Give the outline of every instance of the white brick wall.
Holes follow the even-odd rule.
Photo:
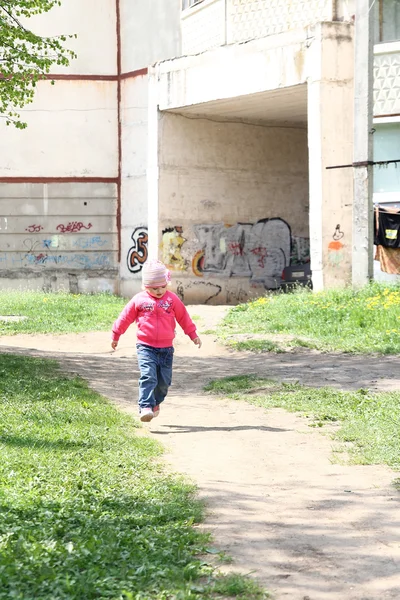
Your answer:
[[[374,115],[378,116],[396,114],[400,114],[400,48],[399,51],[383,54],[376,55],[374,61]]]
[[[267,36],[304,27],[318,22],[334,20],[334,0],[205,0],[204,2],[184,11],[182,15],[182,45],[183,55],[195,54],[219,46]]]
[[[184,11],[182,15],[182,55],[196,54],[212,48],[220,46],[225,43],[225,28],[226,24],[225,13],[225,0],[209,0],[204,3]]]
[[[331,0],[228,0],[228,43],[238,42],[279,33],[289,30],[303,27],[315,23],[332,19],[333,1]]]

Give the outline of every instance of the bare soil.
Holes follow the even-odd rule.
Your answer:
[[[166,449],[166,459],[173,470],[188,475],[198,486],[200,496],[206,501],[209,511],[205,527],[213,533],[216,546],[234,558],[229,570],[251,573],[270,590],[276,599],[305,600],[363,600],[400,599],[400,495],[391,484],[399,474],[383,466],[359,466],[333,463],[332,441],[328,435],[309,427],[307,419],[278,409],[268,411],[250,405],[203,394],[203,387],[209,380],[235,374],[254,373],[281,381],[295,381],[318,387],[327,385],[343,389],[400,390],[399,357],[355,356],[302,350],[285,354],[263,354],[235,353],[219,346],[211,335],[202,336],[204,343],[200,351],[184,335],[178,335],[176,343],[174,382],[159,418],[142,428],[142,432],[161,441]],[[136,418],[138,372],[135,355],[135,332],[132,327],[122,339],[116,353],[111,352],[109,333],[25,336],[0,337],[0,351],[56,358],[65,370],[84,376],[93,387]],[[198,318],[199,331],[212,330],[225,311],[224,307],[196,306],[189,309]]]

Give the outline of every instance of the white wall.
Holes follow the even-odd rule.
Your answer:
[[[380,44],[375,46],[374,67],[374,116],[383,116],[398,115],[400,112],[400,42]]]
[[[148,88],[148,77],[144,75],[123,81],[121,93],[122,101],[121,107],[122,127],[122,175],[121,198],[121,239],[120,290],[122,295],[131,296],[141,288],[141,271],[147,256],[148,205],[147,200],[147,146]]]
[[[63,0],[61,6],[57,6],[47,13],[25,20],[26,26],[39,35],[47,36],[72,35],[76,34],[77,38],[66,41],[65,46],[75,51],[78,56],[68,67],[54,65],[51,71],[52,73],[89,74],[115,75],[117,71],[117,60],[116,49],[117,43],[116,20],[116,0]]]
[[[115,218],[117,189],[115,184],[95,184],[75,183],[30,184],[16,183],[0,184],[0,287],[23,287],[27,288],[38,287],[50,290],[65,289],[75,293],[89,291],[116,291],[115,279],[117,272],[118,243]]]
[[[182,55],[194,54],[208,50],[226,44],[226,4],[225,0],[205,0],[204,2],[189,8],[182,12],[181,22],[182,32]]]
[[[134,72],[144,70],[157,61],[179,56],[181,52],[180,19],[182,0],[120,0],[121,44],[121,70],[123,75],[132,75],[122,79],[121,87],[121,129],[122,133],[121,148],[121,238],[120,291],[123,296],[131,296],[141,288],[141,271],[148,254],[147,234],[148,226],[147,148],[148,144],[148,77]]]
[[[352,269],[353,223],[353,176],[352,169],[330,169],[326,168],[353,163],[353,139],[354,88],[353,83],[353,26],[347,23],[324,23],[316,28],[315,37],[309,48],[310,62],[314,67],[308,82],[308,131],[309,145],[311,265],[314,289],[318,291],[325,288],[336,288],[351,284]]]
[[[267,36],[326,21],[331,21],[334,14],[335,0],[270,0],[264,3],[257,0],[228,0],[228,43],[240,42],[254,38]]]
[[[269,36],[311,26],[324,21],[332,21],[335,16],[335,7],[337,3],[341,19],[346,13],[345,0],[270,0],[266,1],[254,0],[205,0],[200,4],[189,8],[182,12],[182,54],[196,54],[224,44],[232,44]]]
[[[337,0],[336,5],[337,3],[336,16],[338,20],[348,21],[352,21],[354,18],[356,10],[356,0]]]
[[[146,68],[157,61],[162,60],[180,55],[180,28],[181,0],[120,0],[121,20],[122,68],[123,73]]]
[[[78,34],[77,39],[65,43],[79,55],[68,68],[54,66],[50,73],[56,76],[55,86],[49,80],[39,82],[33,103],[20,110],[22,118],[28,123],[28,128],[21,131],[0,121],[0,286],[45,289],[66,289],[74,292],[117,291],[118,259],[117,207],[118,147],[118,106],[116,0],[63,0],[62,6],[26,21],[27,26],[40,35],[53,36],[64,34]]]
[[[287,87],[295,86],[306,82],[311,66],[307,61],[308,30],[300,29],[295,31],[280,34],[238,45],[233,45],[215,49],[206,53],[163,62],[150,69],[149,73],[157,85],[157,100],[160,110],[165,110],[204,103],[227,98],[232,98]]]
[[[38,83],[35,101],[21,112],[23,119],[28,122],[28,129],[18,130],[11,126],[7,127],[4,122],[0,122],[0,177],[36,177],[91,176],[116,177],[118,168],[117,161],[118,142],[117,135],[117,102],[116,83],[104,81],[57,81],[54,86],[47,80]]]
[[[267,127],[237,123],[221,123],[203,119],[186,118],[173,114],[163,114],[160,122],[159,179],[159,218],[160,256],[173,269],[175,282],[180,281],[180,291],[188,302],[234,302],[261,291],[275,279],[290,262],[291,237],[308,238],[308,174],[307,131],[300,129]],[[203,250],[206,272],[197,275],[196,258]],[[266,224],[255,225],[261,219],[277,219]],[[212,293],[219,293],[212,301]]]

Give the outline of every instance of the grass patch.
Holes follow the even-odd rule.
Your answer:
[[[396,354],[400,352],[400,285],[386,285],[373,283],[360,290],[344,289],[313,293],[306,289],[297,290],[292,294],[275,293],[251,302],[237,306],[231,309],[218,329],[219,338],[226,343],[234,343],[237,334],[276,334],[293,336],[292,340],[285,341],[285,347],[299,346],[328,351],[340,351],[356,353],[369,353]],[[248,343],[235,348],[261,351],[257,344],[252,347]]]
[[[223,586],[237,596],[231,578],[223,578],[199,556],[206,553],[208,537],[192,526],[202,518],[203,506],[194,498],[194,489],[181,479],[165,472],[157,459],[161,453],[160,445],[145,437],[135,435],[135,421],[119,412],[103,398],[91,390],[82,379],[66,376],[59,371],[56,362],[10,355],[0,355],[0,558],[0,600],[33,600],[168,600],[198,597],[197,587],[201,585],[201,599],[218,599]],[[251,600],[267,597],[245,577],[238,580],[237,589],[249,590],[242,597]]]
[[[222,594],[225,596],[238,597],[241,599],[254,598],[263,598],[262,593],[258,585],[252,580],[236,574],[232,574],[224,577],[218,577],[215,584],[215,592]]]
[[[22,316],[28,318],[17,322],[4,321],[0,320],[0,335],[47,333],[66,333],[96,331],[108,330],[126,303],[126,299],[107,294],[85,295],[75,295],[63,292],[55,293],[7,291],[0,291],[0,316]]]
[[[400,469],[400,392],[373,393],[363,389],[352,392],[335,390],[331,388],[306,388],[297,383],[279,383],[252,375],[243,375],[216,380],[206,385],[206,391],[239,400],[243,400],[265,408],[282,408],[292,412],[299,412],[311,418],[311,426],[322,427],[328,423],[337,422],[337,426],[332,433],[335,439],[350,443],[347,448],[352,462],[358,464],[386,464],[395,469]]]
[[[248,351],[256,353],[273,352],[280,353],[284,352],[280,345],[270,340],[254,339],[239,341],[232,340],[228,340],[227,345],[233,349],[239,351]]]

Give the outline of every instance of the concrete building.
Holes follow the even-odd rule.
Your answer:
[[[21,132],[0,126],[0,286],[77,291],[111,291],[128,296],[140,289],[141,268],[149,255],[158,256],[171,267],[176,291],[186,302],[237,303],[280,285],[283,268],[310,260],[314,289],[347,285],[352,280],[353,170],[326,168],[353,163],[354,49],[354,4],[353,0],[175,0],[64,0],[63,6],[37,19],[33,26],[48,35],[63,32],[76,32],[77,61],[51,75],[57,85],[41,81],[35,102],[23,112],[30,128]],[[376,25],[375,68],[375,138],[377,159],[395,158],[399,144],[400,20],[399,1],[377,0],[373,7]],[[395,166],[375,176],[376,199],[396,201],[400,183]]]

